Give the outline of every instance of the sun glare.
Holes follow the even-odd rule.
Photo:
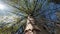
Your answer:
[[[5,9],[5,5],[1,4],[0,5],[0,10],[1,10]]]

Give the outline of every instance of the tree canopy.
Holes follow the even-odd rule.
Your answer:
[[[60,21],[59,18],[60,18],[60,16],[57,14],[59,12],[60,15],[60,4],[59,3],[57,4],[57,3],[54,3],[55,1],[52,2],[51,0],[0,0],[0,5],[1,5],[1,8],[0,8],[0,34],[15,34],[17,32],[18,33],[20,31],[21,32],[20,30],[22,30],[23,33],[23,28],[26,25],[26,22],[27,22],[27,18],[30,15],[33,16],[39,23],[42,23],[40,22],[41,20],[45,19],[45,21],[47,21],[45,25],[48,26],[48,28],[51,28],[51,27],[56,27],[54,26],[55,22],[57,22],[58,20]],[[50,23],[50,22],[54,22],[54,23]],[[52,30],[48,32],[52,32]],[[20,29],[20,27],[22,28]],[[5,8],[3,9],[3,8]],[[3,7],[4,6],[4,7]],[[3,8],[2,8],[3,7]],[[2,8],[2,9],[1,8]],[[49,22],[48,21],[49,21]],[[44,24],[43,24],[44,25]],[[19,31],[18,31],[19,30]]]

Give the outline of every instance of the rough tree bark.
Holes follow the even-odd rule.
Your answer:
[[[34,17],[28,16],[27,22],[25,30],[25,34],[37,34],[36,30],[37,31],[41,31],[40,28],[35,25],[35,19],[33,18]]]

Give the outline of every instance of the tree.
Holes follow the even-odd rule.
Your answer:
[[[8,7],[8,9],[4,10],[9,12],[7,13],[11,14],[9,16],[13,16],[14,19],[12,19],[13,22],[10,21],[9,23],[2,24],[5,26],[1,28],[0,30],[2,31],[1,32],[1,33],[2,34],[25,34],[23,33],[28,34],[36,34],[36,33],[40,34],[41,29],[40,28],[39,26],[41,26],[45,27],[47,31],[51,34],[52,34],[56,33],[53,31],[55,31],[55,27],[56,23],[55,23],[57,19],[56,14],[55,16],[56,10],[53,9],[57,9],[56,8],[55,4],[50,2],[50,0],[1,0],[2,2],[2,3],[6,4],[7,7],[6,8]],[[9,19],[8,17],[7,20],[8,22],[9,20]],[[3,19],[5,17],[4,15]],[[4,33],[2,33],[4,31],[5,31]],[[1,29],[4,29],[2,30],[1,30]],[[8,31],[7,33],[6,31]],[[51,6],[52,6],[52,7],[51,8]],[[10,17],[11,18],[13,17]],[[4,23],[4,20],[3,21]],[[43,22],[44,22],[44,23],[43,24]],[[46,22],[46,23],[45,24],[45,22]],[[1,26],[2,26],[2,25],[1,24]],[[29,27],[29,28],[28,29],[28,27]],[[52,27],[52,28],[51,29],[51,27]]]

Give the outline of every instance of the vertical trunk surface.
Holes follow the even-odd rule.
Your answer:
[[[35,21],[33,17],[29,16],[28,17],[27,22],[25,30],[25,34],[37,34],[36,30],[37,31],[41,31],[40,30],[35,24]]]

